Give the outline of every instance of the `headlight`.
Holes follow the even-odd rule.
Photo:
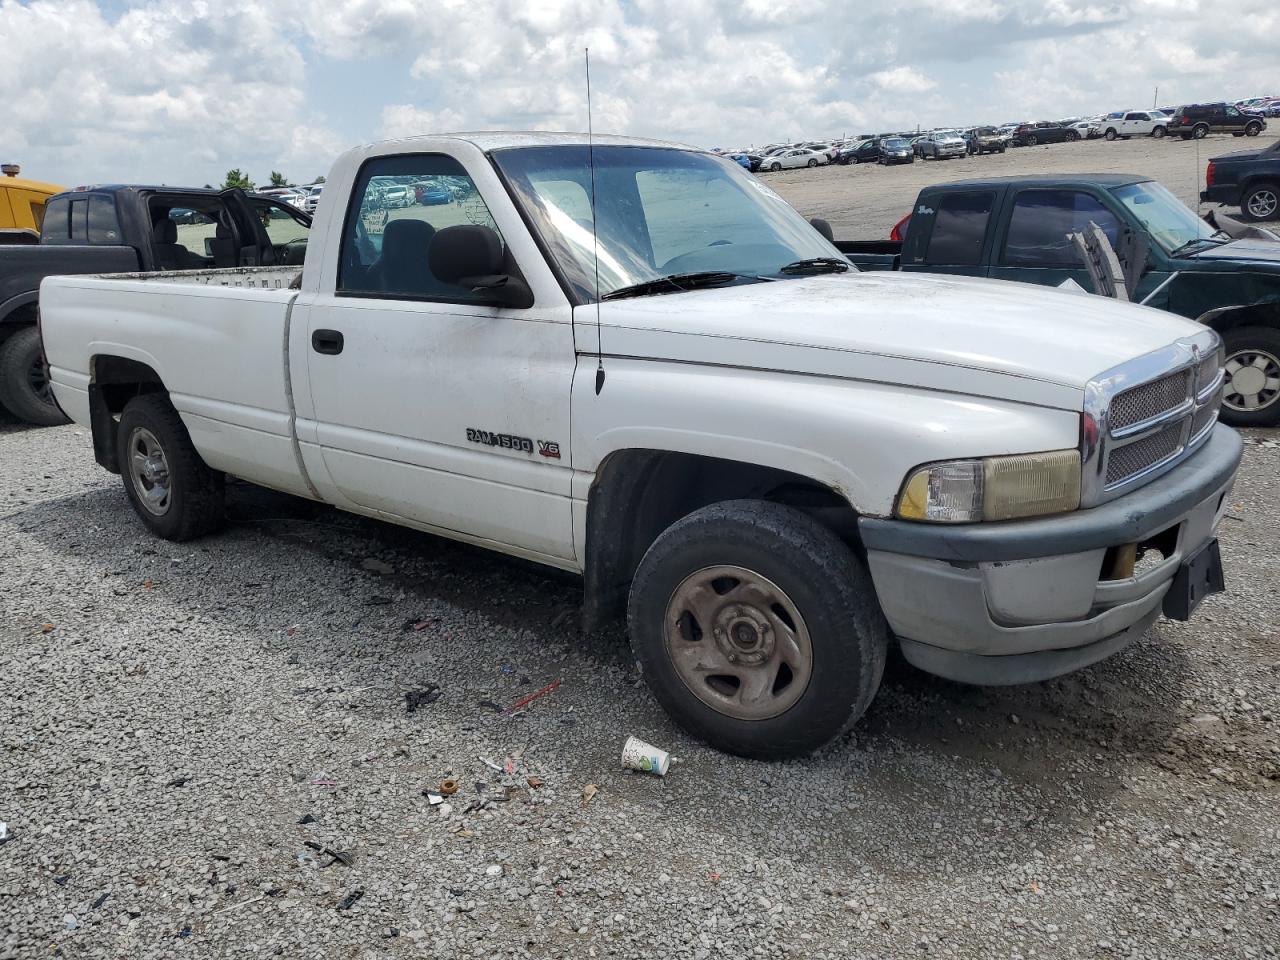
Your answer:
[[[903,519],[947,523],[1004,520],[1072,511],[1080,507],[1081,459],[1078,449],[937,463],[918,468],[907,477],[898,500],[897,515]]]

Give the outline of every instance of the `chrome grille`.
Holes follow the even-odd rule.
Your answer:
[[[1197,377],[1197,392],[1202,395],[1205,391],[1215,380],[1222,365],[1223,359],[1220,351],[1213,351],[1199,363]]]
[[[1110,413],[1110,426],[1113,433],[1157,418],[1184,403],[1191,394],[1192,370],[1185,369],[1168,376],[1134,387],[1117,395],[1112,402]]]
[[[1202,434],[1216,421],[1221,403],[1222,392],[1220,388],[1210,402],[1198,409],[1193,418],[1191,432],[1192,438],[1197,438]]]
[[[1179,420],[1156,432],[1127,445],[1115,448],[1111,451],[1107,462],[1106,483],[1108,487],[1126,480],[1169,459],[1181,449],[1182,441],[1183,421]]]

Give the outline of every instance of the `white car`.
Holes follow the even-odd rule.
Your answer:
[[[761,170],[774,171],[806,167],[815,167],[829,163],[829,159],[826,153],[806,148],[784,150],[767,157],[761,165]]]
[[[1149,111],[1128,111],[1118,118],[1109,118],[1101,124],[1102,135],[1107,140],[1128,139],[1134,136],[1150,136],[1162,139],[1168,132],[1169,117],[1158,109]]]
[[[312,187],[310,191],[305,198],[304,203],[306,212],[314,214],[316,210],[320,197],[323,191],[323,184]]]
[[[1090,665],[1138,639],[1161,614],[1184,620],[1223,581],[1216,537],[1243,449],[1239,435],[1215,423],[1223,378],[1221,342],[1213,331],[1170,313],[1036,286],[920,273],[858,273],[811,223],[735,164],[676,144],[600,136],[614,194],[597,229],[574,216],[590,173],[583,135],[506,132],[391,140],[347,151],[333,165],[304,266],[45,278],[40,291],[43,344],[56,403],[84,429],[83,452],[122,477],[125,496],[147,530],[176,542],[214,533],[223,520],[227,476],[582,575],[586,633],[625,612],[639,671],[666,710],[692,733],[726,751],[762,758],[791,757],[822,745],[858,719],[876,695],[891,642],[919,669],[982,685],[1035,682]],[[468,220],[395,218],[373,233],[361,212],[380,183],[448,172],[475,185]],[[215,552],[240,563],[244,544],[229,539]]]
[[[1096,119],[1092,120],[1083,120],[1077,121],[1069,125],[1071,129],[1077,131],[1082,139],[1093,139],[1100,136],[1100,122]]]
[[[385,189],[382,195],[384,204],[389,208],[402,208],[410,206],[414,201],[414,192],[410,187],[403,184],[393,184]]]

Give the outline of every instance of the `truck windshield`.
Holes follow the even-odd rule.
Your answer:
[[[1146,229],[1156,243],[1169,253],[1179,250],[1196,241],[1214,239],[1215,229],[1200,219],[1184,204],[1162,185],[1150,181],[1113,188],[1112,192]]]
[[[581,302],[595,301],[594,223],[598,235],[600,296],[670,276],[709,273],[732,274],[737,279],[780,279],[803,274],[782,269],[802,261],[843,260],[842,255],[787,203],[734,162],[713,155],[671,148],[607,145],[594,147],[597,222],[592,213],[590,162],[585,144],[504,149],[493,152],[494,159]]]

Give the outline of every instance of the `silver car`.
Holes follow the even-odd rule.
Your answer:
[[[963,137],[956,130],[943,130],[931,133],[920,145],[920,153],[923,158],[939,160],[955,157],[965,157],[967,153],[967,144]]]

